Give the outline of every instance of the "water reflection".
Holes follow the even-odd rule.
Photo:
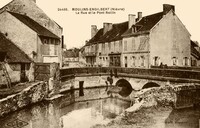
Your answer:
[[[99,124],[107,124],[110,120],[115,118],[118,115],[124,111],[124,109],[130,106],[130,103],[128,102],[123,101],[115,99],[105,99],[103,100],[99,100],[87,102],[78,103],[73,105],[74,110],[65,115],[64,114],[61,118],[63,124],[63,128],[80,128],[80,126],[83,128],[88,128],[94,125]],[[84,104],[86,105],[83,105]],[[81,106],[83,107],[80,107]]]
[[[128,102],[110,98],[109,99],[93,100],[94,101],[81,102],[73,104],[67,106],[64,99],[59,99],[51,103],[41,103],[21,110],[13,113],[4,117],[0,119],[1,128],[12,128],[7,124],[12,124],[13,126],[14,127],[33,128],[80,128],[80,126],[83,128],[87,128],[97,124],[107,124],[110,120],[114,118],[121,113],[128,107],[130,106],[130,103]],[[20,120],[26,123],[20,127],[20,121],[17,122],[16,120]]]
[[[197,109],[191,108],[189,109],[185,109],[173,110],[165,121],[165,128],[199,128],[200,124],[199,126],[200,120],[200,109]]]

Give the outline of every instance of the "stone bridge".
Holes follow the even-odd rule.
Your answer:
[[[200,83],[200,71],[187,70],[173,69],[146,69],[126,68],[111,68],[107,67],[99,68],[95,68],[89,67],[91,68],[75,68],[61,69],[60,72],[60,77],[62,82],[71,77],[76,77],[77,79],[81,79],[81,76],[85,81],[84,77],[87,77],[89,81],[97,80],[96,78],[92,79],[89,79],[89,77],[93,77],[97,76],[103,79],[104,79],[104,83],[107,79],[107,77],[112,77],[113,81],[113,85],[118,85],[119,83],[123,83],[123,81],[129,83],[134,90],[139,90],[143,88],[146,88],[150,86],[162,86],[167,84],[176,85],[181,83],[182,84]]]
[[[60,76],[61,84],[60,88],[60,92],[64,92],[71,89],[72,86],[74,91],[76,89],[76,97],[80,97],[84,95],[85,98],[86,94],[89,98],[94,97],[99,94],[99,95],[104,94],[106,90],[112,92],[112,94],[119,96],[123,99],[128,100],[132,100],[134,97],[134,93],[146,88],[157,87],[163,87],[167,85],[175,89],[176,99],[175,106],[178,108],[191,106],[195,104],[197,100],[200,101],[200,94],[199,96],[200,88],[200,71],[196,70],[186,69],[188,70],[182,69],[168,69],[154,68],[148,69],[126,68],[120,68],[100,67],[102,68],[94,67],[90,67],[88,68],[69,68],[60,70]],[[110,88],[107,90],[108,86]]]
[[[166,69],[154,68],[150,69],[128,68],[120,68],[100,67],[102,68],[96,67],[90,67],[86,68],[75,68],[61,69],[60,72],[61,82],[63,86],[64,84],[64,88],[69,88],[73,82],[74,89],[75,88],[80,88],[80,83],[84,81],[84,88],[97,87],[109,85],[112,83],[112,85],[117,85],[115,86],[121,87],[124,93],[121,93],[125,96],[128,96],[131,92],[133,90],[137,91],[145,88],[154,87],[158,87],[167,85],[174,86],[183,85],[187,86],[196,84],[200,83],[200,71],[187,70],[179,69]],[[68,79],[71,79],[69,78],[74,78],[72,83],[72,81],[69,83]],[[110,83],[110,79],[112,78],[111,82]]]

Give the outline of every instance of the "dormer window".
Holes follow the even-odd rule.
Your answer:
[[[137,31],[136,26],[133,25],[132,28],[132,33],[136,33]]]

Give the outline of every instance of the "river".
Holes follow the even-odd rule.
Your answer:
[[[0,124],[1,124],[0,128],[88,128],[98,124],[106,124],[112,120],[118,115],[122,113],[124,110],[130,106],[130,102],[120,100],[113,98],[109,98],[105,99],[95,100],[83,102],[79,102],[72,104],[68,105],[67,102],[59,100],[59,99],[50,103],[45,103],[45,102],[30,106],[23,109],[15,112],[4,117],[0,119]]]
[[[144,128],[199,128],[200,120],[199,122],[200,116],[200,109],[198,108],[194,109],[192,108],[176,110],[171,109],[167,109],[151,108],[142,110],[133,114],[124,120],[118,121],[112,121],[115,122],[108,125],[107,124],[116,118],[116,116],[120,115],[124,110],[130,106],[130,102],[124,101],[118,99],[112,98],[106,98],[108,99],[103,99],[87,101],[83,102],[77,102],[69,105],[68,101],[64,99],[58,99],[50,103],[48,102],[44,102],[33,105],[12,113],[0,119],[0,128],[89,128],[93,126],[111,128],[122,128],[120,127],[127,128],[137,127]]]

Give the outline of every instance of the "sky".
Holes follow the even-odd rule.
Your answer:
[[[85,44],[85,41],[91,39],[91,25],[97,25],[98,29],[102,28],[104,22],[114,23],[118,23],[128,21],[128,14],[135,14],[137,18],[137,12],[142,12],[143,17],[144,16],[163,11],[163,4],[170,4],[175,5],[175,13],[186,27],[190,33],[192,40],[200,42],[200,36],[199,32],[200,26],[200,15],[198,14],[200,11],[200,0],[189,0],[185,1],[181,0],[47,0],[36,0],[37,5],[52,19],[58,23],[59,25],[63,27],[63,33],[65,40],[64,40],[67,47],[68,48],[78,47],[79,48]],[[98,12],[95,10],[91,11],[96,13],[95,14],[80,14],[81,11],[77,9],[85,9],[87,13],[90,12],[89,8],[95,9],[99,9],[104,8],[104,14],[97,13]],[[0,8],[6,4],[12,0],[0,0]],[[116,11],[111,11],[112,8],[119,10]],[[110,14],[106,14],[106,11],[112,12]],[[76,11],[72,9],[76,9]]]

